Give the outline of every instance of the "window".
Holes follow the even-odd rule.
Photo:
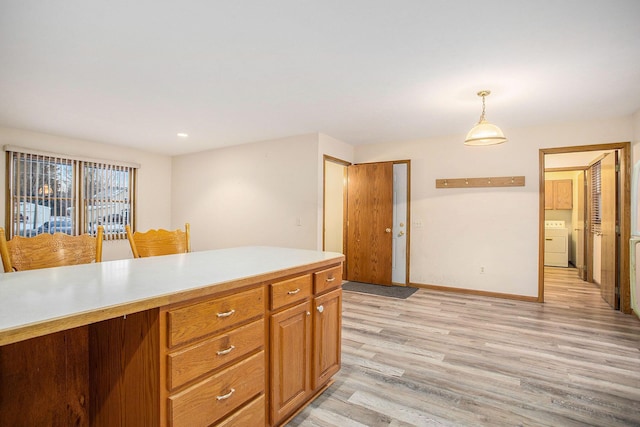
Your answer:
[[[134,217],[134,206],[137,165],[123,164],[44,153],[13,147],[5,147],[8,159],[8,178],[7,182],[10,208],[7,220],[7,228],[10,238],[17,235],[29,237],[44,233],[61,232],[72,235],[87,233],[95,235],[98,225],[104,226],[105,239],[112,240],[126,238],[125,225],[131,225]]]
[[[594,233],[601,233],[601,162],[599,161],[591,165],[591,231]]]

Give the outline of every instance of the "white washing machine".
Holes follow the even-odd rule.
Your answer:
[[[544,266],[568,267],[569,250],[568,239],[568,230],[565,225],[565,221],[555,220],[547,220],[545,223],[545,239]]]

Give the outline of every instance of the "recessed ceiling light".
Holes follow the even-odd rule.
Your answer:
[[[188,134],[186,133],[177,133],[177,136],[183,138],[187,138],[188,136]]]

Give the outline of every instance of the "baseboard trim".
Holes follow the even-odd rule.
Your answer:
[[[466,294],[491,297],[505,299],[515,300],[529,302],[539,302],[537,296],[526,296],[513,294],[509,294],[476,290],[462,288],[458,288],[434,285],[426,284],[410,283],[409,286],[439,291],[455,293]]]

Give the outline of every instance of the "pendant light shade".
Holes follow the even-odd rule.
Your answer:
[[[489,95],[491,91],[485,90],[478,92],[477,95],[482,97],[483,106],[481,115],[479,121],[469,132],[465,140],[465,145],[479,146],[499,144],[508,141],[499,127],[488,122],[485,118],[485,97]]]

